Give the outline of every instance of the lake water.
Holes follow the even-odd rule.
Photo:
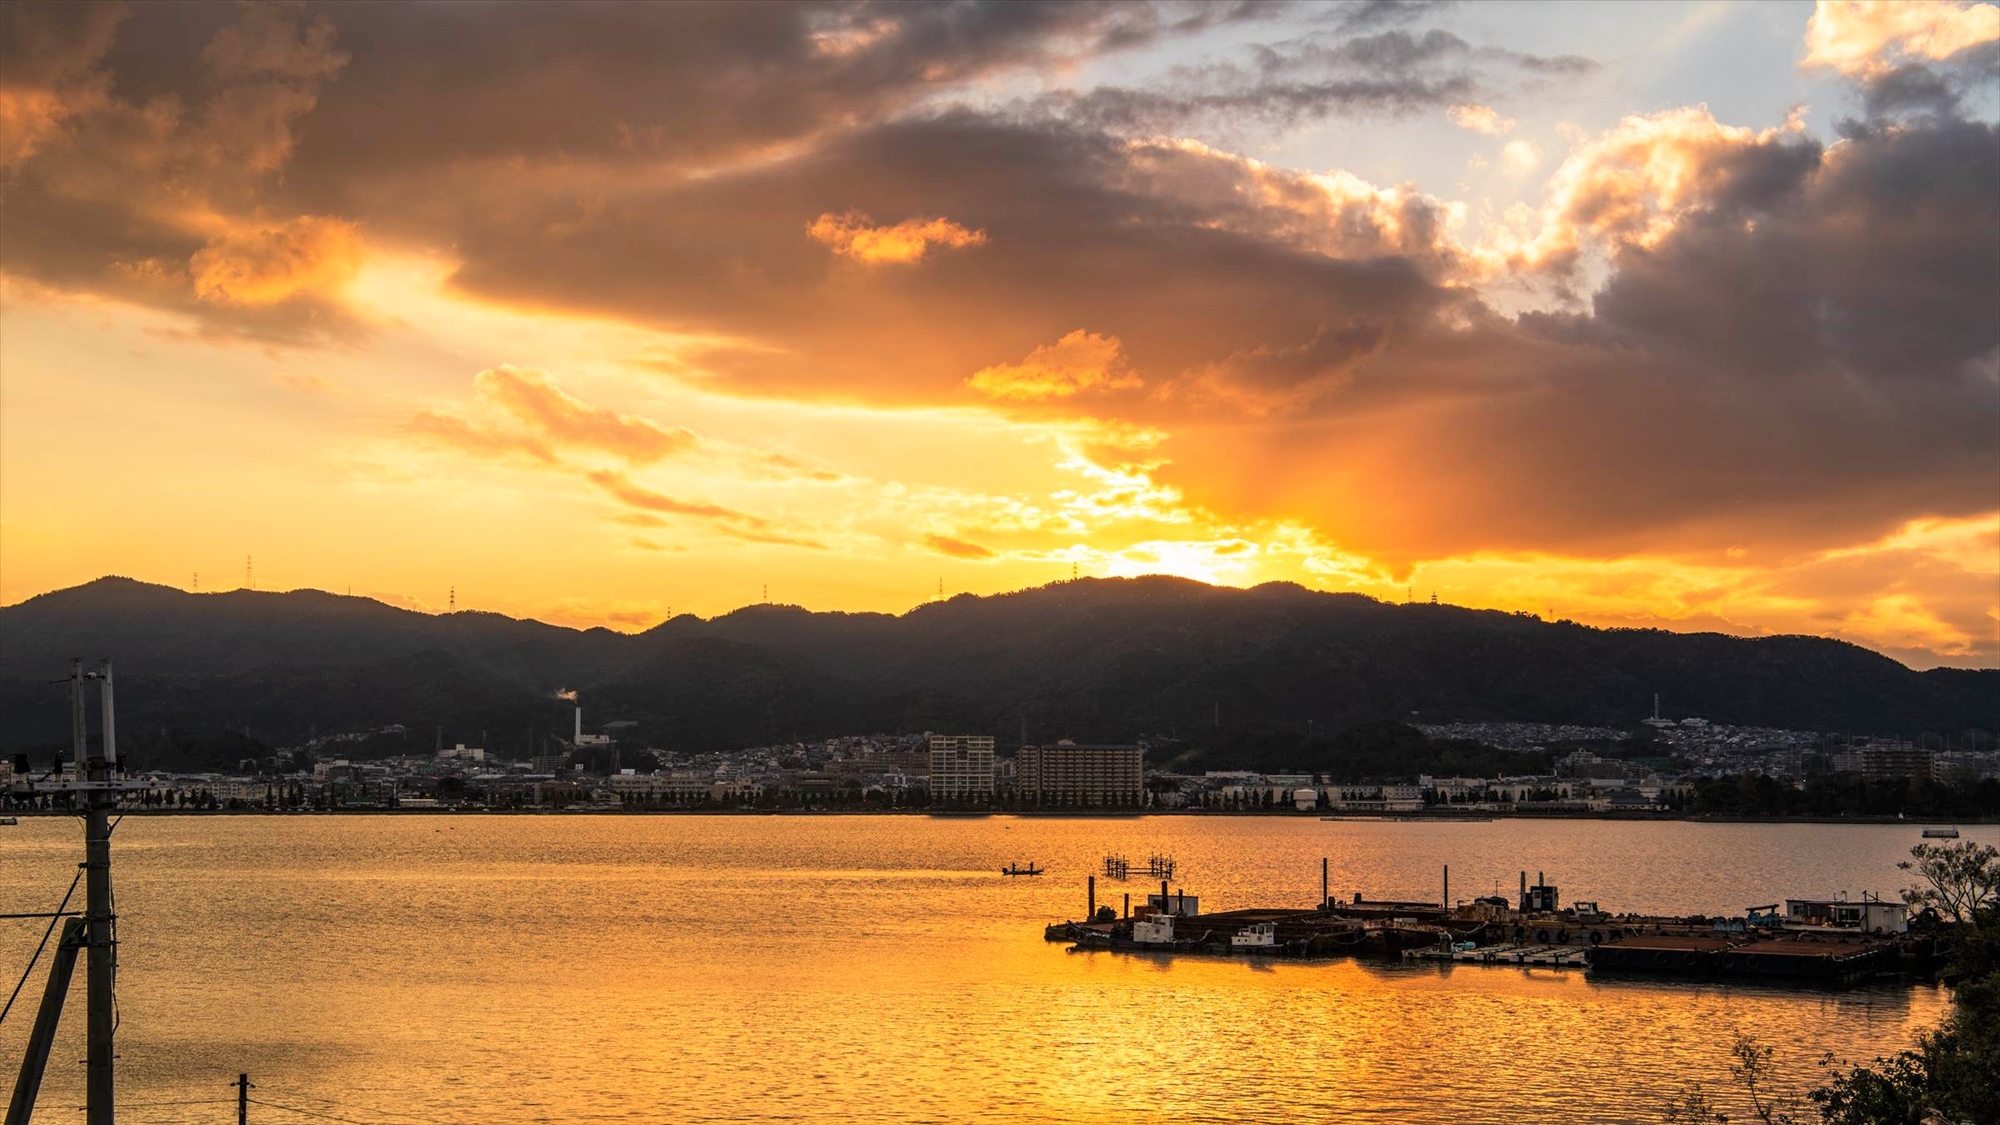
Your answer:
[[[1336,894],[1435,900],[1448,862],[1454,898],[1514,889],[1522,868],[1606,909],[1721,913],[1790,896],[1896,891],[1917,826],[1630,824],[1572,820],[1436,824],[1253,817],[1046,818],[355,815],[129,817],[114,837],[121,932],[119,1119],[130,1124],[233,1121],[235,1075],[252,1075],[252,1122],[311,1122],[299,1109],[367,1123],[870,1121],[1634,1122],[1658,1120],[1660,1103],[1686,1078],[1724,1084],[1730,1036],[1741,1029],[1772,1043],[1802,1084],[1824,1051],[1861,1061],[1906,1046],[1947,1010],[1937,987],[1875,986],[1839,991],[1596,980],[1581,971],[1356,963],[1274,964],[1070,952],[1040,939],[1044,922],[1083,915],[1084,881],[1107,853],[1175,855],[1182,885],[1209,909],[1316,902],[1323,856]],[[0,912],[52,909],[82,856],[80,820],[27,818],[0,831]],[[82,1120],[82,967],[37,1120]],[[10,989],[41,931],[39,922],[0,922],[0,986]],[[39,996],[45,960],[0,1035],[8,1088]],[[1157,886],[1141,878],[1098,881],[1101,904]],[[1049,868],[1040,879],[1002,879],[997,869],[1019,859]],[[2000,844],[2000,829],[1965,831]]]

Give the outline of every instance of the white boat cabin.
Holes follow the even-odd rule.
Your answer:
[[[1232,934],[1231,943],[1232,949],[1248,949],[1273,948],[1277,945],[1275,923],[1258,923]]]

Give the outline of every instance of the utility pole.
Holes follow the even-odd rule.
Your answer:
[[[113,1053],[114,1016],[113,999],[116,969],[115,916],[112,911],[110,839],[110,812],[117,800],[108,787],[117,761],[111,661],[103,660],[99,674],[102,721],[100,753],[87,756],[83,692],[84,673],[80,659],[72,662],[73,719],[76,754],[87,763],[87,778],[94,787],[87,792],[86,859],[87,989],[87,1125],[113,1125],[114,1090]]]
[[[69,898],[48,918],[65,918],[63,931],[5,1120],[7,1125],[29,1125],[79,950],[86,957],[86,1125],[114,1125],[114,996],[117,954],[116,917],[112,905],[110,835],[119,792],[143,790],[144,782],[115,780],[118,764],[112,665],[107,658],[95,672],[84,672],[82,659],[72,659],[69,680],[74,776],[39,780],[16,776],[11,792],[31,798],[41,793],[81,795],[85,816],[85,908],[79,917],[67,909]],[[101,744],[94,754],[88,745],[85,689],[87,680],[97,680],[102,713]]]
[[[252,1086],[248,1079],[247,1073],[240,1073],[238,1081],[231,1084],[237,1091],[237,1111],[238,1125],[247,1125],[248,1118],[247,1113],[248,1100],[247,1095]]]

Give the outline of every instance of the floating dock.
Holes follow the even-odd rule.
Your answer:
[[[1086,951],[1314,960],[1351,956],[1394,957],[1451,964],[1534,966],[1706,978],[1737,977],[1841,983],[1883,975],[1917,975],[1937,968],[1939,944],[1936,933],[1905,926],[1901,905],[1865,897],[1860,900],[1788,900],[1782,913],[1775,906],[1751,907],[1741,917],[1675,917],[1606,913],[1593,901],[1559,906],[1558,889],[1539,876],[1532,887],[1523,872],[1518,902],[1491,895],[1448,907],[1442,903],[1368,899],[1336,900],[1326,894],[1327,866],[1322,862],[1322,902],[1314,908],[1250,908],[1202,914],[1198,898],[1162,887],[1134,912],[1127,897],[1126,917],[1096,907],[1093,878],[1086,921],[1049,924],[1043,937]],[[1843,918],[1856,919],[1852,924],[1825,924]]]

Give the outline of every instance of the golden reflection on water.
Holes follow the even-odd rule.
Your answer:
[[[1522,868],[1611,909],[1724,912],[1790,895],[1894,890],[1915,829],[1896,826],[1328,822],[1307,818],[1052,818],[410,815],[322,817],[131,817],[115,838],[122,946],[120,1075],[124,1122],[224,1122],[235,1110],[228,1083],[247,1070],[265,1099],[369,1122],[948,1121],[1648,1122],[1683,1079],[1724,1083],[1729,1039],[1740,1028],[1771,1042],[1802,1083],[1824,1051],[1859,1060],[1901,1048],[1944,1013],[1936,988],[1873,987],[1834,992],[1597,980],[1579,972],[1340,962],[1271,964],[1070,952],[1039,940],[1044,922],[1083,914],[1083,882],[1107,853],[1176,855],[1182,885],[1209,909],[1316,902],[1323,855],[1336,894],[1436,899],[1447,862],[1455,898],[1513,888]],[[77,821],[40,817],[0,831],[0,911],[49,909],[81,855]],[[81,1091],[81,974],[41,1101],[46,1121],[74,1120]],[[0,930],[0,967],[23,964],[40,930],[20,921]],[[19,1010],[0,1031],[9,1080],[31,1018]],[[1099,879],[1100,904],[1158,885]],[[1047,866],[1044,878],[1002,879],[997,869],[1017,859]],[[252,1120],[310,1120],[261,1106]]]

